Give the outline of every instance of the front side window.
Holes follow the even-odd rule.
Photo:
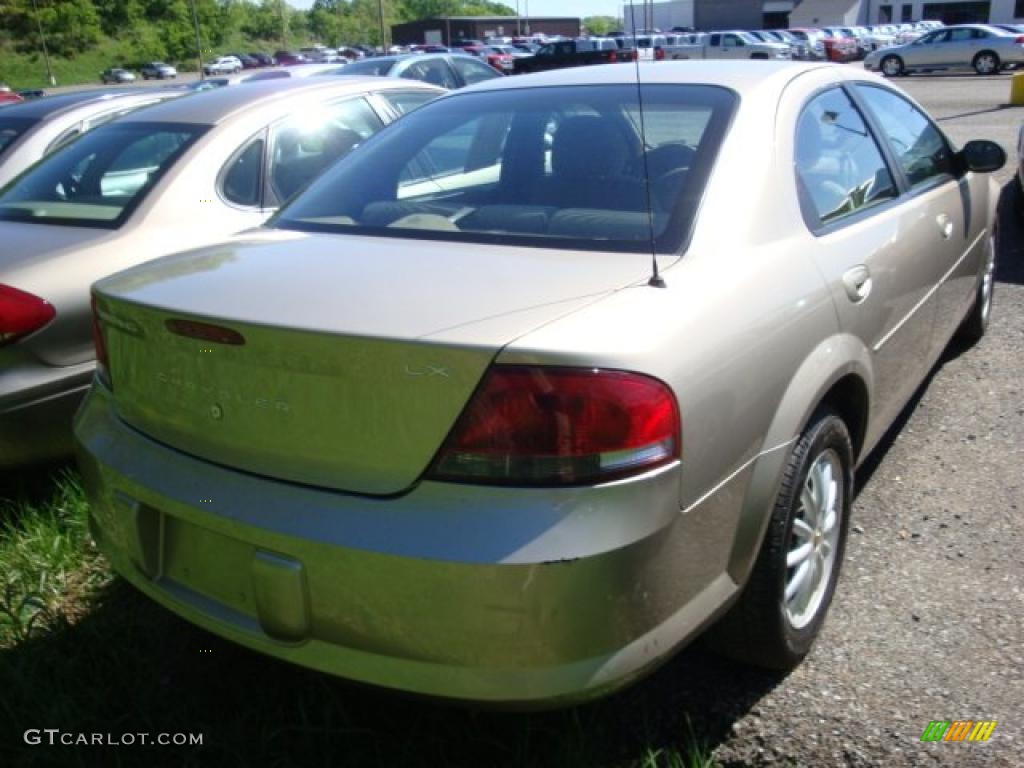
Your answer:
[[[636,85],[557,87],[462,94],[433,102],[410,114],[317,180],[276,218],[273,226],[310,231],[340,231],[371,235],[609,250],[649,251],[653,244],[660,252],[676,252],[689,233],[706,181],[736,104],[733,92],[713,86],[642,85],[642,122]]]
[[[384,125],[364,98],[355,98],[314,110],[307,110],[272,127],[272,147],[268,173],[272,198],[277,198],[268,201],[268,207],[273,207],[289,199],[333,163],[381,129]]]
[[[911,186],[916,187],[952,177],[954,173],[953,152],[945,138],[925,114],[904,98],[885,88],[867,85],[856,85],[857,89],[878,121]]]
[[[813,226],[829,224],[897,196],[897,189],[879,148],[858,111],[842,89],[833,88],[815,97],[802,111],[797,124],[794,156],[798,187],[806,217]]]
[[[177,123],[147,123],[131,121],[111,123],[85,134],[78,140],[46,157],[25,174],[0,191],[0,220],[12,220],[113,228],[120,226],[164,173],[208,127]]]

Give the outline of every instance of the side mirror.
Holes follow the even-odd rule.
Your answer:
[[[963,167],[967,170],[982,173],[990,173],[1000,169],[1007,163],[1007,154],[999,144],[989,140],[973,140],[966,143],[959,153]]]

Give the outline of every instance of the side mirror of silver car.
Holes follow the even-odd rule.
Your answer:
[[[959,153],[961,160],[962,167],[970,171],[985,173],[997,171],[1007,163],[1007,154],[1000,145],[992,141],[986,140],[973,140],[966,143]]]

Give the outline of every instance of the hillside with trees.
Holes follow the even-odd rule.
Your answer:
[[[196,70],[196,37],[192,14],[193,4],[198,19],[204,60],[231,50],[241,51],[290,49],[314,43],[336,46],[343,44],[381,45],[378,0],[317,0],[309,11],[297,10],[283,0],[0,0],[0,81],[17,88],[48,86],[42,39],[46,45],[54,75],[60,85],[95,81],[100,71],[111,66],[137,67],[148,60],[164,60],[186,70]],[[397,22],[437,15],[515,15],[511,7],[489,0],[381,0],[386,28]]]

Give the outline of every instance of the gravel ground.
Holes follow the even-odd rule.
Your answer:
[[[723,764],[1023,766],[1024,760],[1024,541],[1020,524],[1024,506],[1024,380],[1024,252],[1019,201],[1009,166],[996,177],[1005,185],[1000,209],[1004,235],[992,321],[987,338],[970,350],[949,350],[891,435],[857,476],[859,489],[842,578],[824,631],[807,662],[752,702],[714,752]],[[991,137],[1012,153],[1024,109],[999,107],[1008,99],[1009,79],[967,77],[911,77],[899,82],[933,114],[955,141]],[[998,720],[988,743],[920,743],[920,736],[930,720]]]

